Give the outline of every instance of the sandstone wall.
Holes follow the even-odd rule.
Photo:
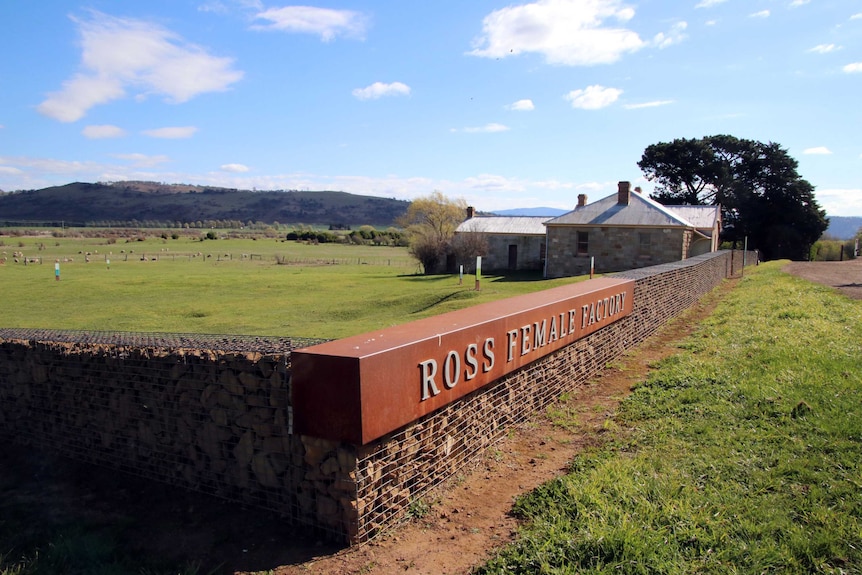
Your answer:
[[[487,255],[483,257],[482,266],[484,271],[509,270],[509,246],[515,245],[517,250],[516,270],[528,270],[539,271],[543,270],[545,235],[536,236],[494,234],[486,234],[486,240],[489,247]]]
[[[309,525],[349,542],[364,542],[408,515],[409,505],[443,488],[461,470],[478,462],[487,448],[504,436],[511,426],[527,420],[557,398],[590,380],[610,361],[639,343],[732,274],[741,273],[743,252],[708,253],[679,262],[616,274],[636,281],[632,315],[500,379],[369,445],[357,446],[293,434],[290,386],[290,350],[297,344],[256,339],[207,340],[193,335],[190,341],[169,336],[133,337],[129,334],[34,333],[23,330],[0,329],[0,437],[155,480],[275,511],[293,523]]]
[[[606,273],[657,265],[666,262],[674,262],[688,254],[693,235],[691,231],[677,228],[660,229],[607,227],[577,228],[565,226],[548,226],[547,276],[552,278],[589,274],[590,257],[595,257],[595,273]],[[578,239],[577,235],[579,231],[588,233],[588,254],[577,254]],[[650,241],[647,246],[641,246],[641,234],[648,235]]]

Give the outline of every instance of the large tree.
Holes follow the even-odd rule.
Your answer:
[[[465,200],[448,198],[438,191],[434,191],[431,195],[417,198],[410,203],[406,212],[397,222],[407,232],[409,240],[409,251],[423,266],[426,274],[437,273],[445,262],[452,238],[457,227],[465,218],[467,205]]]
[[[807,259],[809,248],[822,234],[828,226],[828,220],[814,197],[814,187],[797,173],[798,163],[779,144],[740,139],[725,134],[695,139],[677,139],[671,142],[654,144],[647,147],[638,165],[648,180],[656,182],[657,186],[651,197],[664,204],[721,205],[724,225],[723,239],[738,242],[748,237],[750,248],[759,249],[765,259]]]

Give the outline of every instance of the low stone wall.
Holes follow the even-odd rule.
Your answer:
[[[727,251],[707,254],[679,262],[635,270],[613,275],[635,280],[634,307],[631,315],[611,325],[482,388],[396,432],[357,450],[357,535],[362,540],[370,538],[404,516],[410,504],[440,489],[461,470],[479,461],[488,447],[504,437],[509,427],[525,421],[558,399],[562,393],[572,391],[595,377],[607,364],[654,333],[668,321],[682,313],[733,273],[737,276],[742,269],[744,253]],[[748,253],[747,266],[756,262],[754,254]]]
[[[730,275],[742,271],[743,252],[717,252],[675,263],[616,274],[636,281],[632,315],[532,363],[368,445],[355,445],[293,434],[290,377],[290,350],[305,343],[257,338],[141,337],[130,334],[33,333],[22,330],[0,330],[0,437],[141,476],[275,511],[293,523],[310,525],[351,543],[366,541],[406,516],[412,503],[444,487],[461,470],[478,462],[487,448],[504,436],[508,427],[523,422],[565,393],[592,379],[608,363],[659,329]]]
[[[317,440],[291,434],[289,356],[296,342],[245,338],[213,339],[202,336],[179,338],[165,334],[142,338],[136,334],[55,332],[35,333],[25,330],[0,329],[0,435],[22,444],[162,482],[275,511],[294,523],[311,524],[343,538],[345,515],[333,506],[346,487],[335,479],[350,475],[356,460],[337,456],[334,463],[314,460],[311,454],[320,448]]]

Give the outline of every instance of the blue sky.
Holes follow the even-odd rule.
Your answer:
[[[649,144],[720,134],[782,144],[799,163],[799,173],[815,186],[817,199],[830,216],[862,216],[862,2],[855,0],[542,0],[518,3],[478,0],[309,2],[305,5],[253,0],[149,0],[143,2],[40,0],[6,0],[0,4],[4,49],[0,61],[0,190],[32,189],[78,181],[148,180],[254,189],[340,190],[352,193],[409,199],[438,190],[484,210],[544,206],[571,209],[582,192],[592,201],[614,192],[618,180],[628,180],[651,192],[636,164]]]

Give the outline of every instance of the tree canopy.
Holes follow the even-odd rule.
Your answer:
[[[739,139],[725,134],[695,139],[677,139],[671,142],[654,144],[647,147],[638,165],[648,180],[658,184],[651,198],[665,204],[721,205],[725,240],[738,242],[747,236],[750,248],[760,250],[765,259],[807,259],[808,250],[827,228],[828,220],[814,197],[814,187],[797,173],[798,162],[778,144]]]
[[[409,252],[421,262],[427,274],[436,273],[445,259],[450,246],[450,242],[458,225],[465,219],[467,205],[464,199],[449,199],[437,190],[430,195],[417,198],[411,202],[405,214],[396,222],[407,231],[409,238]]]

